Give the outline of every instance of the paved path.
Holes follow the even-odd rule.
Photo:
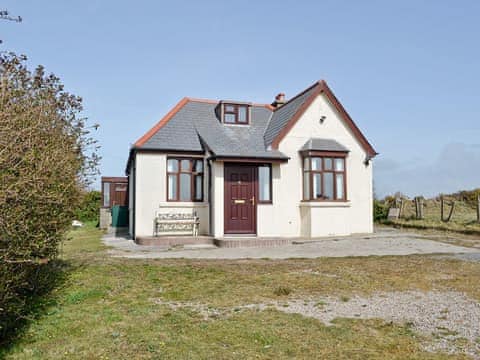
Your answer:
[[[113,256],[144,259],[153,258],[180,258],[203,259],[243,259],[247,258],[258,259],[265,258],[276,259],[299,258],[335,257],[385,255],[438,254],[472,254],[471,256],[479,257],[480,253],[478,249],[457,246],[426,239],[419,235],[408,233],[386,231],[366,236],[352,236],[340,238],[318,240],[301,244],[267,248],[222,248],[204,249],[200,248],[192,250],[181,249],[177,250],[170,250],[166,247],[136,245],[132,240],[111,235],[105,235],[103,239],[104,243],[112,248],[109,253]]]

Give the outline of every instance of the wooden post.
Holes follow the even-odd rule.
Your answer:
[[[405,202],[403,198],[400,198],[400,202],[399,209],[398,218],[400,219],[402,217],[403,213],[404,206]]]
[[[451,219],[454,211],[455,205],[455,200],[452,200],[451,205],[450,211],[447,220],[446,218],[446,222],[449,222]]]
[[[477,214],[477,222],[480,223],[480,193],[477,197],[477,208],[476,206]]]
[[[416,219],[419,219],[420,218],[419,203],[419,197],[417,196],[414,197],[415,211],[415,215]]]
[[[421,197],[418,197],[419,215],[419,219],[424,219],[424,200],[423,196],[419,196]]]
[[[444,200],[443,195],[440,195],[441,212],[441,221],[444,221]]]
[[[414,198],[415,207],[416,215],[416,219],[424,219],[424,200],[423,196],[418,196]]]
[[[455,202],[453,199],[450,203],[450,210],[448,215],[445,219],[444,212],[444,207],[445,203],[443,195],[440,196],[441,206],[441,221],[444,222],[448,222],[451,220],[454,210],[455,206]]]

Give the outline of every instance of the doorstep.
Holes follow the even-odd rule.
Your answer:
[[[274,247],[281,246],[290,245],[297,239],[293,238],[288,238],[260,237],[245,237],[241,236],[237,237],[233,237],[215,238],[214,240],[214,244],[219,247],[228,248],[253,247]]]

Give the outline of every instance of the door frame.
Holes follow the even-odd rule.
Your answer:
[[[258,192],[258,165],[253,163],[236,163],[238,162],[229,163],[225,162],[224,165],[224,187],[223,210],[223,217],[224,227],[223,231],[224,235],[252,235],[256,236],[258,231],[257,217],[258,197],[257,190]],[[227,213],[226,209],[227,193],[227,183],[226,179],[227,169],[234,167],[244,167],[251,168],[252,172],[252,182],[253,190],[252,192],[255,199],[255,203],[253,207],[253,232],[244,233],[236,231],[229,231],[227,225]]]

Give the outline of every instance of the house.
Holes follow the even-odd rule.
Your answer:
[[[353,121],[324,81],[319,81],[287,101],[284,94],[279,94],[271,105],[227,100],[218,101],[190,98],[183,99],[131,147],[126,172],[129,179],[129,222],[131,236],[136,240],[154,235],[154,219],[159,212],[196,212],[200,219],[199,234],[220,238],[242,236],[293,238],[302,237],[308,238],[372,232],[372,160],[377,153]]]

